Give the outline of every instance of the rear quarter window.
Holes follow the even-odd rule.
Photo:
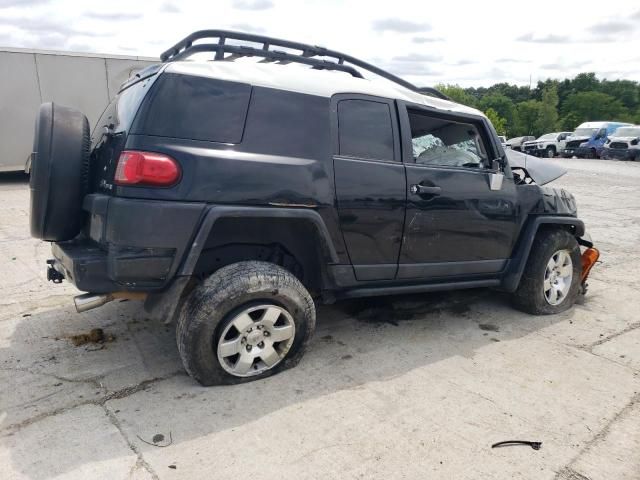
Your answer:
[[[92,145],[94,146],[100,140],[104,128],[107,127],[117,133],[124,132],[128,130],[132,123],[143,98],[148,92],[153,82],[154,78],[148,78],[130,86],[118,94],[110,103],[102,114],[94,127],[92,134]]]
[[[165,73],[157,81],[152,93],[148,96],[136,118],[132,133],[186,139],[226,143],[240,143],[242,139],[247,111],[251,94],[251,86],[246,84],[224,81],[202,77]]]

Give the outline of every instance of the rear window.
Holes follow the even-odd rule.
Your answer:
[[[391,115],[389,104],[373,101],[372,100],[343,100],[338,103],[339,149],[340,155],[359,158],[383,160],[394,160],[394,144]]]
[[[132,132],[147,135],[227,143],[241,143],[251,92],[251,86],[246,84],[224,81],[202,77],[165,73],[158,80],[153,92],[143,106],[135,122]]]

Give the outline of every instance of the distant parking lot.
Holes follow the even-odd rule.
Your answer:
[[[587,302],[559,316],[533,317],[510,309],[507,296],[488,290],[368,299],[319,307],[317,330],[309,351],[298,367],[262,381],[239,386],[203,388],[184,374],[176,351],[173,327],[149,322],[138,302],[115,302],[83,314],[76,314],[70,299],[77,291],[67,284],[53,288],[44,278],[49,245],[30,239],[28,224],[28,184],[22,175],[0,175],[0,292],[0,462],[3,479],[230,478],[407,478],[637,479],[640,474],[640,261],[640,163],[592,160],[553,159],[570,170],[555,186],[567,186],[577,198],[579,213],[603,254],[593,272]],[[512,439],[543,441],[539,452],[525,446],[491,450],[491,443]],[[107,342],[74,344],[72,336],[90,332],[101,327]]]

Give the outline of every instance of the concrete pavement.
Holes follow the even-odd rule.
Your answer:
[[[3,479],[117,478],[320,478],[565,479],[640,479],[640,273],[640,163],[560,159],[570,172],[556,183],[577,195],[579,213],[602,252],[602,263],[594,268],[587,302],[562,315],[536,318],[511,309],[506,295],[487,290],[381,298],[347,302],[318,309],[318,329],[308,352],[298,367],[266,380],[238,386],[202,388],[184,374],[176,351],[173,328],[150,322],[137,302],[115,302],[83,314],[76,314],[71,303],[74,287],[46,283],[44,261],[49,255],[49,246],[28,237],[28,186],[22,177],[0,176],[0,292],[0,463]],[[68,336],[99,327],[116,338],[103,346],[74,346]],[[543,441],[539,452],[523,446],[491,450],[490,444],[511,438]]]

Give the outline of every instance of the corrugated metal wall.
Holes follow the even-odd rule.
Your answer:
[[[110,100],[116,94],[119,87],[131,74],[158,61],[153,59],[136,57],[89,55],[69,52],[52,52],[16,49],[0,49],[0,170],[19,170],[23,168],[32,148],[34,121],[40,103],[51,101],[78,109],[86,115],[93,126]]]

